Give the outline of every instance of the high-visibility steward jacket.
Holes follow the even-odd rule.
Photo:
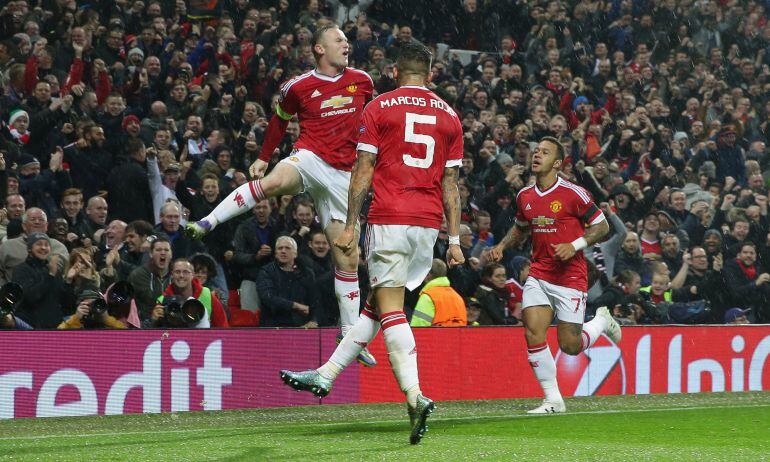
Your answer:
[[[411,326],[416,327],[436,326],[443,327],[458,327],[467,325],[467,314],[464,300],[451,286],[447,277],[440,277],[429,281],[421,291],[411,322]]]

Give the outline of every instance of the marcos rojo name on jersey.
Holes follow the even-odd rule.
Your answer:
[[[448,105],[444,101],[431,98],[429,100],[423,97],[411,96],[399,96],[397,97],[380,99],[379,102],[381,108],[388,108],[400,105],[405,105],[421,107],[428,107],[429,103],[431,108],[436,108],[441,109],[454,116],[455,114],[454,110]]]

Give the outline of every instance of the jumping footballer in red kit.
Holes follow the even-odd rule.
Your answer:
[[[521,189],[516,197],[517,213],[515,223],[511,230],[490,252],[490,260],[500,260],[505,249],[512,246],[518,247],[531,235],[533,251],[529,275],[524,285],[522,298],[523,320],[530,364],[544,391],[545,398],[541,406],[527,412],[534,414],[565,412],[566,408],[558,387],[555,362],[546,342],[547,330],[555,315],[558,319],[557,330],[560,349],[566,354],[575,355],[588,348],[604,333],[616,343],[621,339],[620,327],[605,307],[598,308],[596,318],[583,325],[587,294],[587,268],[582,250],[593,245],[604,237],[609,229],[604,216],[585,189],[557,176],[565,156],[564,147],[554,138],[544,136],[533,153],[532,170],[536,177],[535,184]]]
[[[259,157],[250,167],[250,173],[255,179],[237,188],[203,219],[187,225],[185,232],[195,238],[201,238],[219,224],[252,209],[258,203],[270,197],[308,192],[312,197],[327,239],[331,242],[342,232],[347,215],[347,198],[351,172],[356,156],[356,143],[364,106],[371,100],[374,86],[369,75],[362,71],[347,67],[350,46],[343,32],[336,25],[318,28],[313,38],[313,50],[317,65],[316,69],[291,79],[283,85],[275,114],[269,122]],[[335,291],[340,309],[341,335],[345,335],[359,316],[360,300],[358,278],[358,251],[346,254],[332,246],[332,257],[335,268]],[[278,163],[268,176],[263,178],[269,162],[282,138],[289,122],[296,114],[300,125],[300,135],[290,156]],[[376,365],[376,360],[364,349],[358,357],[359,362],[370,367]]]
[[[366,248],[372,296],[362,315],[325,364],[318,369],[299,372],[281,371],[281,377],[291,387],[323,396],[329,393],[336,377],[376,335],[381,325],[391,365],[400,387],[406,396],[411,427],[410,443],[417,444],[426,430],[426,421],[435,404],[421,393],[418,376],[416,343],[403,310],[405,288],[413,289],[419,286],[431,268],[434,247],[445,213],[450,237],[447,259],[451,267],[465,261],[459,244],[460,204],[457,182],[463,153],[463,133],[459,118],[449,105],[425,87],[430,72],[431,54],[422,44],[408,44],[401,47],[396,66],[399,89],[377,96],[365,109],[358,144],[358,157],[351,180],[346,227],[333,245],[346,252],[351,252],[357,245],[355,230],[361,208],[370,188],[373,187],[374,197],[369,211]]]

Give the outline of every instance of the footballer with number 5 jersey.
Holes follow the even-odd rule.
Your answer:
[[[545,399],[540,406],[528,412],[534,414],[565,412],[566,408],[557,384],[555,362],[546,341],[547,330],[555,315],[558,319],[557,333],[560,349],[567,354],[576,355],[588,348],[604,333],[616,343],[621,339],[620,327],[605,307],[598,308],[596,318],[583,325],[587,294],[587,267],[582,250],[603,238],[609,230],[607,221],[586,190],[562,178],[557,174],[565,158],[565,149],[557,139],[544,136],[533,153],[532,170],[536,177],[536,184],[520,189],[516,199],[517,211],[515,223],[510,232],[490,252],[490,260],[498,261],[507,247],[518,247],[531,235],[533,249],[530,271],[523,288],[522,300],[523,320],[530,364],[545,394]]]
[[[306,390],[323,397],[329,392],[336,377],[375,336],[381,325],[392,368],[401,389],[406,396],[411,427],[410,443],[418,444],[427,428],[425,422],[434,408],[433,401],[422,395],[418,377],[417,350],[413,334],[403,311],[405,288],[414,289],[421,283],[431,268],[434,245],[445,213],[450,237],[447,259],[450,267],[464,262],[459,243],[460,203],[457,181],[463,153],[462,127],[456,113],[442,100],[425,87],[431,68],[431,52],[420,43],[407,43],[400,48],[396,69],[399,88],[376,98],[365,108],[358,145],[358,157],[353,171],[348,199],[348,213],[345,228],[333,245],[345,252],[352,252],[357,245],[355,230],[364,200],[373,185],[374,197],[368,214],[367,255],[372,295],[359,319],[326,363],[316,370],[296,372],[282,370],[281,375],[285,383],[298,390]]]
[[[373,82],[366,72],[347,67],[350,46],[344,33],[335,25],[319,27],[313,37],[313,51],[317,65],[315,69],[290,80],[283,85],[275,113],[268,125],[259,157],[249,169],[254,180],[240,186],[226,198],[207,216],[195,223],[189,223],[185,229],[186,234],[198,240],[219,224],[252,209],[258,203],[269,197],[308,192],[312,197],[327,239],[332,242],[342,230],[347,216],[347,197],[351,172],[356,156],[356,144],[363,108],[372,98]],[[345,335],[359,316],[360,306],[360,294],[358,280],[358,252],[346,254],[332,247],[332,257],[335,269],[335,292],[340,308],[341,336]],[[278,163],[268,176],[263,178],[269,162],[282,138],[289,122],[296,114],[300,125],[300,135],[290,156]],[[357,359],[366,366],[375,366],[377,361],[364,349]]]

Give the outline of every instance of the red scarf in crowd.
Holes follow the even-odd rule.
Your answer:
[[[757,271],[755,266],[746,266],[741,260],[736,258],[736,261],[738,265],[743,272],[747,277],[748,279],[753,281],[756,277],[757,275]]]

